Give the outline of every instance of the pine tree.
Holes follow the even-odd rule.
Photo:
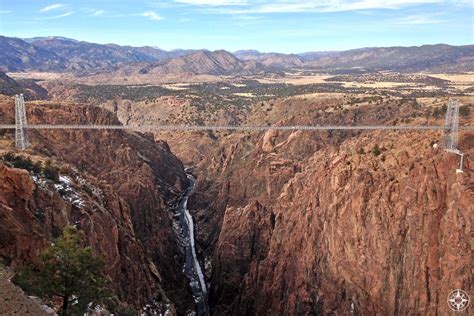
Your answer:
[[[17,276],[17,283],[21,286],[28,288],[30,292],[47,299],[60,298],[62,302],[62,307],[59,315],[82,315],[91,307],[93,307],[106,297],[105,282],[105,278],[102,271],[104,264],[102,258],[95,256],[90,247],[84,247],[84,233],[70,226],[65,228],[61,237],[52,245],[40,254],[40,263],[37,269],[25,269]]]

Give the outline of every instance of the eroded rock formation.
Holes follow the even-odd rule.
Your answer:
[[[21,154],[35,161],[51,161],[53,166],[60,168],[61,177],[58,183],[30,174],[25,170],[9,168],[5,163],[0,163],[0,256],[11,265],[15,266],[34,261],[37,255],[65,225],[75,225],[85,231],[88,244],[92,246],[96,253],[105,256],[107,273],[119,299],[140,308],[154,300],[171,310],[177,309],[181,313],[193,308],[192,298],[181,270],[181,260],[171,222],[169,208],[173,207],[187,183],[182,164],[170,151],[166,143],[155,143],[152,137],[142,134],[117,131],[45,131],[29,131],[33,146]],[[46,103],[28,103],[28,118],[30,123],[81,124],[118,124],[117,119],[110,113],[97,107]],[[12,100],[2,99],[2,117],[12,117]]]
[[[216,315],[280,315],[347,314],[351,313],[397,315],[416,313],[427,315],[450,313],[445,299],[451,290],[457,288],[472,290],[471,254],[470,245],[474,196],[472,175],[473,133],[462,132],[460,146],[466,153],[463,173],[455,173],[460,158],[432,145],[442,139],[439,132],[310,133],[270,132],[265,135],[230,135],[202,166],[202,173],[195,193],[190,202],[200,228],[199,237],[207,255],[212,257],[211,304]],[[327,117],[326,124],[335,119],[342,123],[346,120],[359,120],[361,125],[376,120],[391,124],[394,117],[401,118],[411,111],[418,111],[414,105],[390,109],[380,107],[350,110],[343,116]],[[421,117],[413,119],[412,124],[420,123]]]

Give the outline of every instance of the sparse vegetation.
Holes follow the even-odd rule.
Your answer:
[[[45,211],[43,209],[39,208],[40,209],[37,209],[35,213],[35,217],[42,222],[44,222],[46,220]]]
[[[35,174],[40,174],[42,171],[42,163],[39,161],[38,161],[33,164],[32,169],[31,171]]]
[[[57,300],[62,302],[60,315],[81,315],[102,302],[108,296],[105,287],[105,277],[103,273],[104,262],[102,258],[94,255],[91,248],[84,246],[84,233],[70,226],[65,228],[60,238],[40,254],[38,266],[27,266],[20,269],[12,280],[28,293],[50,300]]]
[[[438,117],[444,116],[447,110],[447,106],[445,104],[440,107],[437,107],[433,110],[432,115],[436,118],[440,118]]]
[[[11,151],[3,155],[2,160],[10,166],[14,168],[23,169],[28,171],[36,175],[43,174],[44,177],[55,182],[58,182],[60,173],[58,168],[53,166],[49,160],[44,167],[44,169],[40,161],[33,162],[30,158],[26,158],[22,156],[13,154]]]
[[[378,145],[379,144],[375,144],[375,145],[372,150],[372,154],[375,156],[379,156],[381,153],[381,151]]]
[[[93,101],[106,102],[110,100],[125,99],[133,101],[152,100],[165,95],[177,95],[179,91],[175,91],[158,86],[138,85],[133,86],[121,85],[97,85],[93,86],[85,85],[78,85],[79,93],[76,97],[77,100],[81,102],[89,102]]]
[[[49,160],[46,164],[46,165],[43,170],[43,173],[46,178],[55,182],[59,182],[59,169],[53,166],[52,166],[50,161]]]
[[[85,192],[91,197],[95,194],[94,193],[92,189],[88,186],[84,184],[84,185],[81,186],[81,190]]]
[[[35,172],[33,173],[37,174],[41,172],[41,165],[37,163],[33,163],[31,159],[20,156],[18,156],[10,152],[3,155],[2,159],[10,165],[11,167],[20,169],[24,169],[30,172]]]
[[[459,114],[463,117],[468,117],[470,112],[470,108],[469,105],[463,105],[459,107]]]

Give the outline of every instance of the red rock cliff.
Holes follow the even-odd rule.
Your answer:
[[[195,195],[190,201],[200,227],[199,240],[212,260],[211,295],[210,300],[215,314],[254,315],[369,314],[394,315],[419,314],[429,315],[450,313],[445,299],[451,289],[460,288],[472,292],[472,254],[470,248],[474,199],[471,158],[474,153],[474,134],[462,132],[460,148],[466,152],[463,174],[454,173],[460,158],[432,146],[442,138],[438,132],[311,133],[306,132],[280,133],[269,131],[265,135],[229,136],[222,146],[204,162]],[[402,118],[416,113],[417,109],[408,105],[396,109],[370,108],[352,111],[336,119],[341,123],[360,120],[362,124],[375,120],[391,124],[394,117]],[[372,150],[377,143],[381,153]],[[415,118],[412,124],[420,123],[420,118]]]
[[[176,307],[181,314],[194,305],[181,269],[181,260],[176,243],[168,210],[174,204],[187,183],[182,164],[169,150],[166,144],[158,144],[146,135],[116,131],[63,131],[29,131],[33,146],[22,154],[31,156],[33,160],[52,161],[54,165],[67,170],[67,175],[63,171],[60,187],[43,179],[35,180],[24,170],[9,168],[0,162],[0,256],[15,266],[31,261],[65,225],[75,224],[85,231],[88,242],[97,253],[106,256],[108,274],[120,300],[139,307],[143,306],[153,300]],[[28,103],[27,109],[29,122],[45,124],[118,124],[117,119],[107,111],[93,107],[46,103]],[[11,117],[13,102],[3,98],[0,109],[5,117]]]

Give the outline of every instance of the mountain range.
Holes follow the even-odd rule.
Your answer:
[[[413,47],[395,47],[365,48],[336,52],[310,52],[298,54],[264,53],[254,50],[243,50],[232,53],[222,50],[215,51],[201,50],[177,50],[167,51],[151,46],[140,47],[122,46],[114,44],[97,44],[60,37],[42,37],[23,39],[0,36],[0,71],[10,72],[15,71],[47,71],[58,72],[95,73],[115,71],[133,65],[131,72],[166,74],[203,74],[216,75],[258,73],[264,71],[272,71],[286,69],[306,69],[328,71],[348,69],[408,71],[474,71],[474,45],[454,46],[442,44]]]
[[[142,74],[161,75],[173,74],[184,75],[201,75],[205,74],[214,75],[229,75],[239,73],[254,73],[264,69],[255,62],[241,60],[232,54],[224,50],[221,50],[212,52],[204,50],[197,51],[193,52],[186,55],[162,60],[156,64],[150,64],[138,71]]]

